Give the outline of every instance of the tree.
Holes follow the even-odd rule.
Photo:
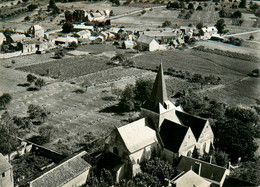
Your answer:
[[[249,40],[254,40],[254,36],[252,34],[249,36]]]
[[[54,55],[55,57],[56,58],[61,59],[64,55],[63,51],[61,50],[57,50]]]
[[[36,9],[37,8],[39,7],[35,4],[31,4],[26,8],[30,11],[32,11]]]
[[[151,94],[151,92],[153,85],[152,81],[148,79],[138,79],[137,81],[136,79],[135,88],[135,100],[136,100],[141,104],[139,105],[143,105],[145,101],[147,101],[149,98]]]
[[[242,17],[242,13],[238,10],[239,11],[235,11],[232,15],[231,17],[234,18],[241,18]]]
[[[77,48],[77,43],[74,41],[69,43],[69,48],[73,49],[73,50]]]
[[[224,30],[226,26],[224,19],[219,19],[216,23],[215,25],[218,30],[218,33],[224,33],[225,31]]]
[[[34,82],[37,78],[37,77],[31,74],[28,74],[27,77],[27,82],[31,83]]]
[[[39,78],[35,81],[35,86],[39,87],[40,88],[45,85],[45,81],[43,79]]]
[[[214,155],[216,164],[218,165],[226,168],[228,165],[229,160],[228,155],[228,154],[218,149],[217,149]]]
[[[163,21],[162,27],[167,27],[171,25],[171,22],[169,21],[165,21],[164,23]]]
[[[24,19],[24,21],[30,21],[31,17],[30,19],[30,16],[26,16]]]
[[[70,33],[74,27],[72,23],[68,21],[68,22],[65,23],[62,28],[64,33]]]
[[[222,18],[226,17],[226,13],[224,9],[221,9],[219,12],[219,16]]]
[[[196,25],[197,29],[201,29],[203,27],[203,23],[201,22],[200,22]]]
[[[40,136],[44,137],[48,143],[50,140],[50,139],[54,132],[54,127],[50,125],[45,126],[39,127],[39,132]]]
[[[67,22],[68,21],[72,23],[73,19],[73,15],[71,11],[66,10],[64,14],[65,14],[65,18]]]
[[[27,113],[28,113],[30,119],[33,119],[37,121],[42,123],[43,122],[44,122],[46,117],[48,116],[49,112],[48,112],[43,108],[39,107],[41,106],[30,104],[28,107]]]
[[[196,10],[200,10],[199,11],[203,10],[202,6],[198,6]]]
[[[1,108],[5,108],[7,104],[9,104],[12,99],[12,96],[8,93],[3,93],[0,97],[0,106]]]
[[[246,0],[241,0],[239,6],[239,8],[246,8]]]
[[[143,164],[142,168],[141,166],[143,172],[144,172],[158,178],[162,185],[164,183],[165,179],[165,178],[170,179],[174,176],[174,170],[172,166],[168,163],[164,161],[157,157],[154,158]]]
[[[254,136],[253,138],[254,133],[255,133],[253,128],[244,124],[244,123],[236,119],[228,119],[230,120],[220,121],[216,122],[216,126],[214,132],[216,144],[215,142],[216,147],[217,147],[229,154],[230,157],[232,162],[236,161],[240,157],[244,160],[249,160],[253,158],[254,157],[254,153],[257,149],[257,145],[254,141]]]
[[[194,6],[193,3],[189,3],[188,8],[188,9],[193,10],[194,10]]]
[[[135,95],[134,91],[135,93],[134,85],[130,84],[131,85],[127,85],[123,91],[121,97],[119,104],[120,107],[125,111],[130,111],[134,109],[135,107]]]

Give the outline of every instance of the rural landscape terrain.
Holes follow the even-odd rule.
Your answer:
[[[184,1],[163,1],[158,0],[122,1],[115,0],[107,1],[83,1],[23,0],[5,1],[1,0],[0,5],[0,31],[5,34],[9,32],[23,34],[33,25],[40,25],[49,38],[45,39],[51,41],[54,37],[75,37],[74,31],[64,32],[64,25],[70,20],[68,11],[83,10],[87,11],[110,10],[109,23],[107,30],[92,23],[94,30],[90,33],[97,38],[102,33],[117,28],[123,31],[114,38],[105,40],[82,42],[78,39],[77,45],[47,47],[41,54],[32,53],[16,55],[17,51],[0,51],[0,107],[1,125],[9,128],[8,133],[13,130],[11,137],[15,137],[36,144],[65,156],[70,156],[82,149],[91,154],[102,150],[111,132],[115,129],[123,126],[140,118],[143,101],[139,98],[141,94],[135,97],[133,89],[138,90],[138,81],[143,82],[143,94],[151,93],[151,86],[154,82],[159,66],[163,65],[164,74],[168,97],[171,102],[182,107],[184,111],[194,115],[209,119],[216,141],[216,153],[221,151],[221,159],[230,161],[235,168],[231,170],[230,176],[260,186],[260,77],[260,5],[259,1],[240,0]],[[122,43],[127,39],[123,37],[131,30],[134,36],[135,31],[141,33],[156,31],[160,32],[176,30],[189,27],[199,30],[204,27],[217,26],[218,20],[223,20],[221,28],[223,32],[218,32],[218,39],[176,39],[178,46],[165,49],[152,51],[121,47]],[[25,186],[32,180],[37,169],[27,165],[25,160],[21,161],[15,158],[10,162],[13,167],[15,185]],[[10,149],[0,144],[0,153],[7,155],[16,150],[12,145]],[[236,146],[232,147],[240,136],[250,135],[243,145],[239,140]],[[232,129],[222,124],[233,124],[242,122],[245,126],[239,130],[238,124]],[[110,182],[99,181],[96,186],[111,186]],[[133,180],[137,186],[153,186],[153,183],[139,183]],[[238,146],[241,154],[236,157],[231,153]],[[230,146],[223,145],[219,137],[224,137]],[[153,178],[140,177],[142,181],[157,181]],[[166,44],[158,40],[159,45],[170,46],[170,42]],[[8,144],[13,144],[15,140],[7,140]],[[117,185],[128,186],[126,182]],[[5,140],[5,137],[0,137],[0,142]],[[241,15],[235,16],[237,10]],[[1,135],[7,132],[0,131]],[[148,94],[143,97],[149,98]]]

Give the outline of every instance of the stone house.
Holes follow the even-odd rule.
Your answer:
[[[142,51],[155,51],[159,50],[159,46],[160,46],[158,42],[158,41],[153,38],[149,36],[143,35],[142,35],[137,39],[137,43],[138,49],[140,49]]]
[[[144,33],[143,34],[150,37],[154,38],[162,43],[169,43],[171,40],[176,39],[177,35],[175,32],[171,31],[144,31]]]
[[[13,173],[12,167],[10,163],[6,160],[4,156],[0,153],[0,187],[12,187],[14,186]]]
[[[57,166],[46,172],[29,183],[29,186],[32,187],[77,187],[81,186],[86,183],[86,182],[91,166],[88,162],[83,159],[83,157],[87,154],[84,150],[82,152],[68,159]]]
[[[226,178],[229,174],[230,173],[229,169],[207,162],[189,157],[185,156],[182,156],[177,166],[177,170],[180,172],[186,172],[192,169],[193,171],[206,180],[212,183],[211,187],[222,187]]]
[[[34,41],[26,40],[28,41],[23,41],[18,43],[19,49],[23,50],[22,51],[22,53],[26,54],[27,53],[35,53],[37,50],[36,46],[36,42]]]

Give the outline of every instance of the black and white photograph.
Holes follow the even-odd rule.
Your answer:
[[[0,187],[255,187],[260,186],[260,0],[0,0]]]

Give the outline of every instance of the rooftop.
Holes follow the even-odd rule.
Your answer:
[[[0,174],[5,172],[11,169],[12,167],[10,163],[6,160],[4,156],[0,153]]]
[[[157,142],[156,132],[148,126],[148,119],[144,118],[143,118],[136,121],[121,127],[117,129],[121,137],[124,142],[126,147],[130,153],[132,153],[144,147],[153,143]]]

